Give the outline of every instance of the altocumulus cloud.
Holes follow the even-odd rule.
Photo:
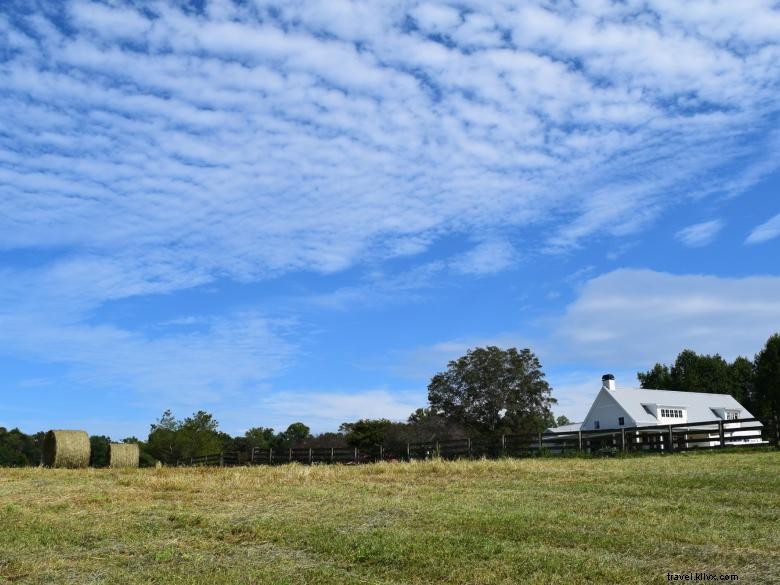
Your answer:
[[[594,233],[634,231],[718,164],[744,156],[749,131],[775,110],[780,17],[772,2],[710,3],[707,10],[684,10],[669,2],[599,4],[599,8],[484,2],[405,4],[328,2],[207,2],[201,11],[164,2],[107,4],[73,1],[0,16],[2,90],[0,156],[3,201],[0,222],[0,247],[67,246],[106,253],[121,259],[146,258],[137,278],[183,270],[250,280],[292,269],[339,270],[380,249],[391,255],[419,249],[419,242],[449,231],[478,235],[486,228],[550,223],[550,247],[568,248]]]
[[[501,234],[543,227],[533,246],[552,252],[570,250],[587,238],[635,232],[682,196],[707,196],[721,188],[706,175],[724,165],[756,161],[732,190],[743,189],[777,167],[777,145],[763,138],[777,108],[780,14],[772,1],[710,2],[705,9],[664,1],[549,5],[545,2],[352,2],[345,0],[298,2],[204,2],[202,8],[168,2],[104,3],[77,1],[0,7],[0,250],[53,250],[57,258],[30,269],[8,269],[0,283],[0,344],[77,365],[82,373],[143,387],[184,375],[203,397],[267,378],[296,353],[283,324],[257,310],[208,320],[195,332],[154,335],[88,320],[107,301],[175,291],[225,278],[248,283],[292,271],[335,272],[368,259],[419,254],[445,235],[458,234],[480,244],[464,257],[426,267],[426,275],[448,268],[474,274],[499,270],[515,260],[514,248]],[[586,295],[566,316],[575,325],[595,308]],[[222,368],[204,364],[205,348],[221,350]],[[153,360],[174,351],[176,361]],[[345,297],[365,295],[364,291],[346,290]]]

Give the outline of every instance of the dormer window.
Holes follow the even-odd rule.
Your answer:
[[[740,411],[738,410],[726,410],[726,420],[738,420]]]
[[[660,418],[683,419],[684,417],[684,410],[680,408],[670,408],[662,407],[659,408]]]

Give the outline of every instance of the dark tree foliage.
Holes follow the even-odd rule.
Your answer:
[[[641,388],[652,389],[670,390],[674,389],[674,385],[671,374],[670,368],[666,365],[656,363],[652,369],[646,372],[640,372],[637,374]]]
[[[154,458],[168,464],[173,464],[182,457],[177,432],[180,425],[170,410],[166,410],[157,422],[152,424],[150,430],[147,441],[147,448]]]
[[[325,432],[311,437],[303,441],[299,446],[307,448],[341,448],[349,446],[344,435],[339,432]]]
[[[571,424],[571,422],[566,416],[562,415],[557,417],[555,422],[555,426],[559,427]]]
[[[257,427],[253,427],[246,431],[244,436],[249,448],[255,448],[266,449],[275,447],[276,438],[273,428]]]
[[[470,431],[482,434],[513,433],[543,430],[551,421],[551,407],[555,402],[538,358],[528,349],[518,350],[514,348],[503,350],[494,346],[470,350],[463,357],[449,362],[447,371],[434,375],[428,387],[428,399],[433,412],[465,426]]]
[[[651,370],[637,373],[641,388],[729,394],[749,409],[751,407],[754,379],[754,368],[751,361],[743,357],[738,357],[730,364],[719,355],[701,355],[687,348],[679,354],[672,366],[656,363]]]
[[[768,430],[775,439],[780,443],[780,334],[775,334],[768,339],[765,346],[755,357],[755,401],[757,409],[757,415],[769,426]]]
[[[5,427],[0,427],[0,466],[17,467],[31,465],[39,465],[41,458],[41,448],[43,437],[43,433],[38,433],[35,435],[28,435],[15,428],[8,431]]]
[[[411,437],[410,442],[429,442],[452,439],[461,438],[468,436],[468,431],[462,424],[434,411],[432,407],[426,408],[419,408],[408,417],[407,436]]]
[[[378,419],[374,420],[366,419],[362,419],[355,422],[342,424],[339,429],[344,435],[348,445],[362,449],[383,444],[386,439],[386,435],[393,423],[387,419]]]
[[[753,362],[744,357],[739,356],[730,364],[729,369],[731,394],[739,402],[745,406],[752,411],[755,383],[755,371]]]
[[[0,427],[0,467],[22,467],[26,465],[38,465],[41,460],[41,442],[43,439],[43,432],[36,435],[27,435],[18,429],[7,430],[3,427]]]
[[[108,452],[111,441],[110,437],[106,436],[90,436],[90,446],[91,450],[90,455],[90,467],[106,467],[108,464]]]
[[[147,442],[148,451],[157,459],[168,464],[174,464],[180,460],[186,460],[193,457],[218,453],[222,451],[226,435],[218,431],[218,423],[211,414],[200,410],[182,421],[178,421],[168,409],[156,423],[152,424]]]
[[[277,448],[284,448],[295,447],[311,437],[310,428],[301,422],[296,422],[289,425],[285,431],[277,436]]]

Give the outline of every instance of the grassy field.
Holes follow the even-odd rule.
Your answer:
[[[692,454],[599,460],[550,458],[502,461],[387,463],[355,467],[344,466],[111,470],[0,469],[0,583],[545,583],[668,583],[667,572],[701,572],[738,575],[741,583],[780,583],[780,455],[776,452]]]

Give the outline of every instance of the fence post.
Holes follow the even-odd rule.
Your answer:
[[[269,447],[269,465],[273,464],[273,449]]]
[[[506,435],[502,433],[501,440],[501,448],[502,454],[501,452],[502,457],[506,457]]]
[[[220,467],[224,467],[224,452],[221,452],[220,455]]]
[[[292,449],[290,446],[289,451],[289,462],[292,462]]]
[[[358,449],[356,446],[354,449],[354,462],[357,463],[358,461]]]
[[[330,462],[333,463],[334,461],[334,448],[332,447],[331,449]]]
[[[625,428],[621,426],[621,440],[622,452],[626,452],[627,448],[626,447],[626,437]]]
[[[439,441],[436,441],[436,457],[439,458],[440,458],[440,445]]]
[[[407,460],[410,461],[411,461],[410,447],[410,443],[407,443]]]
[[[472,457],[472,453],[471,440],[469,436],[467,439],[467,455],[470,460]]]
[[[309,464],[311,465],[313,461],[312,456],[312,449],[310,446],[309,451]]]
[[[381,443],[379,446],[379,455],[380,461],[383,461],[384,459],[384,451],[383,446]]]
[[[190,461],[190,465],[192,466],[194,461],[194,457],[192,456],[191,455]]]
[[[582,441],[582,432],[580,429],[578,432],[578,451],[581,452],[582,452],[582,446],[583,448]]]
[[[671,423],[668,427],[669,443],[669,452],[673,452],[674,449],[673,444],[673,431]]]
[[[542,450],[543,446],[542,432],[538,433],[538,447],[539,453],[540,455]]]
[[[720,420],[719,422],[718,420],[720,446],[723,447],[725,446],[725,442],[724,425],[722,420]]]

